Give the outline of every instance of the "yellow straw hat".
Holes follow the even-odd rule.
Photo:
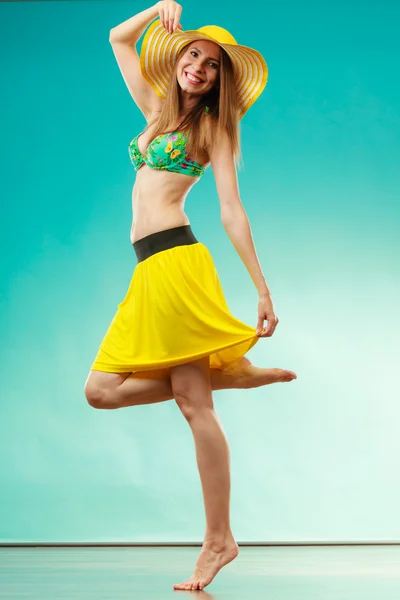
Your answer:
[[[170,35],[158,19],[150,25],[144,37],[140,54],[140,62],[143,75],[155,90],[159,97],[164,98],[177,55],[183,46],[191,41],[205,39],[215,42],[226,51],[232,62],[238,101],[239,117],[240,119],[260,95],[266,86],[268,75],[268,68],[264,59],[259,52],[251,48],[238,44],[233,36],[224,28],[212,25],[202,27],[197,30],[177,31]]]

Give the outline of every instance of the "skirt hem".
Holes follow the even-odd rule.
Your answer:
[[[169,368],[194,361],[221,351],[244,343],[249,342],[248,346],[245,351],[238,356],[233,360],[224,362],[223,366],[213,367],[223,370],[234,365],[257,343],[259,336],[255,334],[250,337],[235,342],[202,352],[193,354],[185,357],[179,357],[172,359],[161,360],[153,363],[122,365],[114,365],[100,361],[96,361],[91,365],[91,370],[96,370],[104,372],[117,373],[149,371]]]

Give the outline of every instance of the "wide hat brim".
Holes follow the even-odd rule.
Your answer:
[[[241,118],[257,99],[265,88],[268,77],[268,67],[262,55],[254,49],[235,43],[225,43],[205,33],[194,30],[182,31],[178,30],[170,35],[159,19],[150,25],[143,39],[140,55],[141,69],[144,77],[152,86],[160,98],[165,98],[169,82],[177,56],[182,47],[191,41],[205,39],[212,41],[222,47],[231,58],[238,101],[239,118]],[[234,38],[227,32],[231,40],[235,42]]]

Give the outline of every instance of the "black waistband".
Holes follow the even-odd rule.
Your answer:
[[[156,232],[138,240],[133,243],[133,248],[136,254],[137,261],[140,262],[158,252],[172,248],[176,246],[193,244],[198,242],[193,233],[190,224]]]

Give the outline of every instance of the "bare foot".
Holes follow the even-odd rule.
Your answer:
[[[231,378],[232,384],[230,387],[235,388],[244,388],[248,389],[279,382],[289,382],[298,377],[293,371],[276,368],[259,368],[252,364],[250,360],[243,356],[236,364],[223,370],[224,375]]]
[[[199,557],[197,561],[193,575],[187,580],[173,586],[175,590],[200,590],[209,585],[221,568],[236,558],[239,553],[239,548],[232,536],[224,545],[217,545],[204,543]]]

